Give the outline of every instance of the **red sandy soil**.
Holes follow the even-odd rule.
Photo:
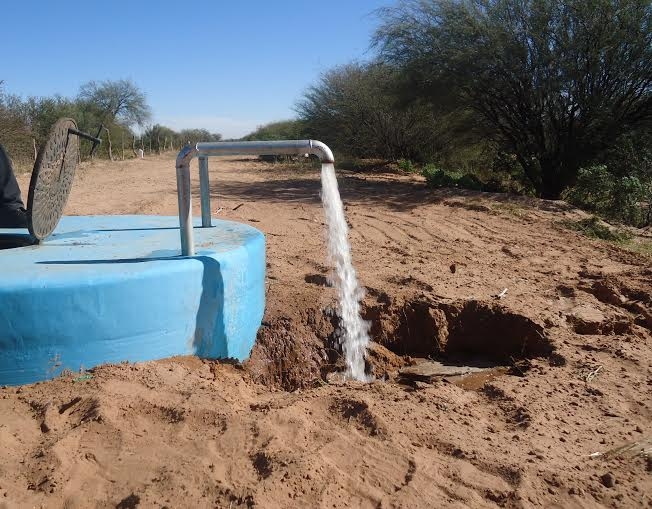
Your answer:
[[[382,171],[338,174],[348,218],[355,266],[365,291],[364,310],[374,341],[367,360],[378,381],[368,384],[338,381],[337,312],[325,254],[318,168],[267,164],[251,159],[210,159],[214,217],[250,223],[267,234],[267,312],[250,360],[243,365],[184,357],[153,362],[99,366],[85,379],[76,374],[29,386],[0,389],[0,507],[130,508],[135,507],[372,507],[652,507],[652,460],[649,456],[652,432],[652,259],[608,243],[590,240],[564,227],[560,221],[585,217],[564,203],[481,193],[428,190],[420,177]],[[177,214],[173,154],[139,160],[85,165],[78,172],[66,214]],[[412,377],[398,372],[427,358],[500,367],[477,377]]]

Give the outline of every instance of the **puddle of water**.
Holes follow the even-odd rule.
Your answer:
[[[471,391],[479,391],[486,383],[490,382],[499,377],[507,374],[509,370],[509,367],[500,366],[481,370],[466,375],[462,375],[451,377],[446,377],[445,380],[463,389]]]
[[[399,373],[401,379],[408,381],[414,381],[431,382],[438,379],[455,385],[469,391],[478,391],[487,383],[496,378],[508,374],[509,368],[505,366],[491,366],[478,362],[473,365],[467,365],[460,363],[449,363],[425,359],[417,359],[414,365],[401,369]]]

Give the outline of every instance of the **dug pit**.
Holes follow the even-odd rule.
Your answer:
[[[416,299],[367,307],[365,318],[371,322],[371,336],[379,343],[399,355],[444,358],[455,360],[481,359],[495,364],[508,362],[513,359],[549,356],[554,349],[550,339],[545,335],[543,327],[529,318],[511,311],[497,304],[473,300],[442,303],[426,297]]]
[[[472,300],[443,302],[426,295],[422,295],[407,299],[395,300],[383,294],[364,306],[363,318],[370,323],[370,335],[373,341],[367,353],[367,371],[378,379],[391,379],[410,371],[411,366],[422,363],[421,376],[418,369],[411,370],[427,380],[429,372],[438,372],[442,376],[455,376],[473,374],[472,379],[484,380],[511,370],[517,375],[528,359],[551,356],[555,348],[543,327],[527,317],[512,311],[497,303]],[[342,371],[344,366],[338,341],[338,317],[330,310],[309,309],[292,318],[286,317],[264,325],[259,333],[251,358],[246,367],[257,381],[287,390],[316,385],[331,379],[332,373]]]

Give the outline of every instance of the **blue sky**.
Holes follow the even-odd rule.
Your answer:
[[[3,24],[0,33],[0,80],[5,80],[5,92],[22,96],[76,95],[80,85],[90,80],[131,79],[145,92],[154,114],[153,121],[173,128],[202,127],[229,137],[240,137],[262,123],[294,117],[293,108],[307,87],[316,82],[321,73],[337,65],[370,58],[369,39],[379,20],[373,11],[395,0],[330,0],[321,2],[293,0],[227,0],[175,2],[161,1],[24,1],[2,7]]]

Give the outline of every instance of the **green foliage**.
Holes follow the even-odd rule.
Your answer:
[[[468,173],[464,173],[457,179],[456,186],[460,188],[474,190],[484,190],[484,184],[480,181],[478,177],[472,174]]]
[[[31,169],[35,156],[35,146],[38,148],[45,141],[54,122],[61,117],[75,117],[79,109],[76,102],[59,96],[40,98],[31,97],[23,101],[20,97],[0,93],[0,141],[6,148],[15,165],[22,169]]]
[[[648,203],[648,218],[652,210],[649,188],[652,139],[652,4],[646,0],[401,0],[393,7],[381,10],[382,21],[372,42],[379,51],[378,61],[365,64],[353,63],[330,70],[306,92],[297,109],[307,136],[326,141],[335,151],[356,158],[382,157],[389,160],[432,161],[444,168],[457,168],[457,172],[426,170],[430,185],[515,192],[555,199],[576,182],[579,169],[605,163],[616,179],[610,189],[611,208],[621,219],[632,223],[645,221],[645,215],[631,202]]]
[[[325,140],[334,151],[358,158],[372,158],[424,160],[430,157],[436,144],[439,129],[431,110],[415,102],[411,104],[402,104],[398,92],[401,77],[399,72],[385,65],[353,63],[330,70],[321,77],[319,83],[309,88],[297,108],[300,120],[304,122],[307,137]]]
[[[633,175],[625,175],[619,176],[609,171],[606,165],[596,165],[579,170],[577,179],[575,184],[563,193],[563,198],[574,205],[599,214],[604,217],[620,221],[630,225],[639,226],[650,224],[650,214],[652,199],[652,178],[646,178]]]
[[[95,109],[102,123],[119,121],[128,126],[138,125],[142,126],[151,116],[151,110],[146,101],[146,96],[131,80],[122,80],[113,81],[109,80],[99,82],[91,81],[81,86],[78,98],[80,102],[85,103],[87,109]]]
[[[614,178],[605,165],[598,165],[587,168],[581,169],[578,173],[576,184],[565,192],[563,197],[571,203],[585,208],[589,210],[598,211],[609,209],[611,194],[614,184]]]
[[[652,4],[646,0],[405,0],[381,12],[383,21],[376,33],[374,41],[384,62],[399,69],[407,82],[403,89],[409,98],[427,101],[437,110],[453,103],[458,111],[472,110],[485,128],[485,137],[491,137],[501,151],[514,155],[524,176],[540,196],[556,199],[565,187],[573,182],[579,168],[597,162],[617,138],[633,133],[649,132],[652,120]]]
[[[622,230],[611,228],[603,222],[600,218],[595,216],[578,221],[563,221],[562,224],[568,228],[579,232],[590,238],[604,240],[619,243],[624,243],[630,241],[633,236],[624,230]]]
[[[590,238],[616,243],[622,248],[638,253],[642,255],[652,257],[652,242],[633,235],[629,231],[611,226],[607,224],[598,217],[594,216],[579,221],[565,220],[559,223],[566,228],[576,231]]]
[[[455,183],[455,177],[442,169],[437,168],[434,164],[428,164],[423,167],[422,174],[425,178],[428,185],[433,188],[454,187]]]
[[[189,143],[208,142],[212,142],[221,141],[222,135],[218,133],[211,133],[205,129],[184,129],[179,132],[178,137],[181,140],[182,144]]]
[[[425,178],[427,183],[430,187],[436,188],[453,187],[478,191],[485,190],[485,185],[476,175],[469,173],[462,172],[448,171],[439,168],[433,164],[426,164],[422,170],[422,174]]]
[[[3,101],[4,97],[0,94],[0,142],[4,145],[13,161],[15,169],[18,169],[28,165],[30,161],[34,160],[32,140],[29,135],[29,130],[23,119],[19,113],[7,106],[6,102]]]
[[[416,171],[416,168],[410,159],[400,159],[397,161],[397,165],[399,169],[405,172],[412,173]]]
[[[339,170],[345,170],[357,172],[367,172],[371,173],[379,171],[384,172],[392,170],[388,165],[386,160],[380,159],[364,159],[345,157],[343,158],[337,158],[336,165]]]
[[[636,242],[632,242],[626,247],[632,251],[648,256],[652,257],[652,242],[648,241],[640,241]]]
[[[286,120],[284,121],[272,122],[259,127],[255,130],[242,138],[243,141],[254,141],[258,140],[262,141],[271,140],[287,140],[302,139],[306,137],[304,123],[298,120]]]
[[[150,110],[144,93],[128,80],[118,81],[90,82],[81,86],[79,95],[73,99],[58,97],[30,97],[26,99],[4,93],[0,88],[0,141],[8,151],[15,165],[26,170],[31,169],[35,156],[34,146],[38,147],[45,141],[53,124],[61,117],[69,117],[75,120],[80,130],[96,135],[100,126],[104,126],[99,134],[103,141],[96,153],[96,157],[109,157],[109,138],[113,143],[113,156],[122,156],[116,149],[128,148],[128,154],[135,140],[134,125],[142,125],[150,117]],[[147,128],[138,141],[137,147],[159,152],[164,149],[178,148],[186,142],[211,141],[221,141],[221,135],[202,129],[188,129],[178,132],[157,124]],[[90,150],[90,142],[81,139],[80,151],[82,158],[88,157]]]
[[[156,123],[155,125],[148,127],[143,134],[142,139],[143,144],[148,147],[152,145],[152,150],[158,153],[174,146],[178,148],[183,145],[184,141],[181,141],[180,134],[165,126]]]

